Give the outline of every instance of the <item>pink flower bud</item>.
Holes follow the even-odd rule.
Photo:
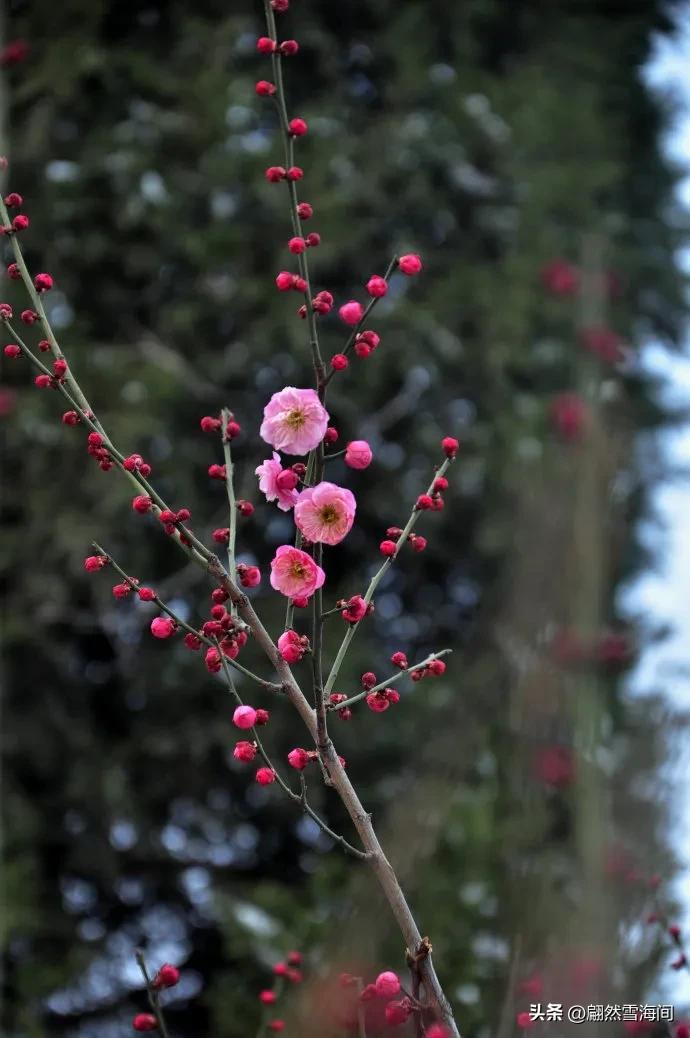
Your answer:
[[[367,614],[367,604],[362,596],[356,595],[350,598],[345,604],[345,608],[341,612],[341,616],[350,623],[357,623]]]
[[[391,1002],[386,1006],[384,1011],[386,1021],[389,1026],[397,1026],[406,1022],[413,1011],[408,999],[404,999],[399,1001]]]
[[[156,989],[167,988],[175,986],[179,983],[180,975],[179,971],[175,966],[166,963],[161,966],[155,975],[152,981],[152,987]]]
[[[158,1025],[155,1016],[148,1013],[139,1013],[133,1019],[132,1026],[135,1031],[141,1032],[157,1030]]]
[[[168,617],[157,617],[151,621],[150,629],[153,636],[159,639],[164,639],[168,638],[174,634],[176,626],[173,620]]]
[[[296,472],[292,468],[281,470],[276,477],[276,486],[282,491],[287,491],[294,490],[297,486],[299,482],[299,478]]]
[[[268,767],[258,768],[255,777],[256,782],[261,785],[267,785],[273,783],[276,778],[276,772],[271,768]]]
[[[302,136],[306,134],[308,129],[306,121],[301,118],[293,118],[289,123],[289,130],[292,136]]]
[[[273,96],[276,92],[276,85],[266,80],[261,80],[256,83],[255,89],[257,96]]]
[[[210,416],[204,416],[200,421],[200,426],[203,432],[213,432],[218,431],[221,427],[221,421],[219,418]]]
[[[459,448],[459,444],[458,440],[452,437],[445,437],[441,442],[442,448],[447,457],[451,458],[455,457]]]
[[[156,599],[156,595],[155,591],[151,588],[147,587],[142,587],[138,589],[138,596],[141,601],[148,602],[154,601]]]
[[[357,325],[361,320],[363,316],[364,310],[361,304],[355,300],[351,300],[340,307],[339,314],[344,323],[351,326]]]
[[[396,549],[396,545],[393,541],[389,540],[384,540],[380,543],[379,548],[380,552],[385,556],[392,557],[395,553]]]
[[[416,509],[421,510],[429,510],[434,507],[434,503],[431,497],[427,494],[423,494],[418,497],[415,505]]]
[[[391,663],[401,669],[406,669],[408,666],[408,661],[406,655],[400,651],[396,651],[391,657]]]
[[[5,204],[8,208],[16,208],[20,207],[23,203],[23,197],[19,194],[15,192],[11,192],[6,196],[4,200]]]
[[[257,41],[257,49],[259,53],[266,54],[272,54],[276,49],[276,45],[275,41],[268,37],[259,37]]]
[[[241,705],[236,708],[233,714],[233,724],[240,729],[247,730],[253,728],[256,722],[257,712],[253,707],[246,705]]]
[[[388,290],[388,285],[384,277],[376,275],[371,277],[367,283],[366,288],[369,295],[374,298],[380,298],[386,295]]]
[[[288,250],[294,255],[299,255],[303,253],[307,247],[305,239],[302,237],[292,237],[288,243]]]
[[[277,995],[275,991],[271,990],[264,990],[260,992],[259,998],[263,1005],[270,1005],[274,1004],[277,1000]]]
[[[88,572],[96,572],[101,570],[108,562],[108,560],[106,556],[97,555],[88,557],[84,561],[84,569]]]
[[[17,232],[24,230],[28,228],[30,222],[28,216],[21,214],[17,214],[12,221],[12,225],[13,229]]]
[[[370,693],[366,698],[367,707],[374,712],[385,712],[389,707],[389,701],[387,697],[382,691]]]
[[[293,181],[297,181],[303,178],[304,174],[303,169],[297,166],[292,166],[287,169],[286,174],[288,180]]]
[[[400,257],[398,261],[398,266],[401,272],[409,276],[418,274],[422,268],[422,261],[418,254],[407,254]]]
[[[257,750],[255,745],[247,741],[240,741],[236,743],[233,752],[233,757],[241,762],[248,763],[252,761],[256,755]]]
[[[391,971],[386,971],[379,974],[374,983],[377,995],[386,998],[392,998],[399,993],[401,985],[397,974]]]
[[[34,278],[34,285],[38,293],[42,293],[51,290],[54,283],[51,275],[47,273],[39,273]]]
[[[297,206],[297,214],[301,220],[306,220],[311,218],[313,214],[313,208],[311,204],[306,202],[300,202]]]
[[[293,56],[299,52],[299,45],[296,40],[289,39],[291,40],[286,40],[281,43],[279,48],[281,53],[285,56]]]
[[[331,359],[331,367],[336,371],[341,371],[346,369],[349,365],[348,357],[341,353],[339,354],[335,354]]]
[[[306,750],[302,748],[295,748],[288,753],[287,758],[290,766],[298,770],[303,770],[309,762],[310,758]]]
[[[369,689],[377,684],[377,679],[376,675],[372,672],[365,672],[361,678],[361,684],[364,689]]]
[[[259,585],[261,581],[261,573],[258,567],[240,564],[237,568],[238,576],[243,587],[255,587]]]
[[[346,464],[351,468],[361,470],[365,469],[370,465],[373,455],[372,451],[367,441],[361,440],[357,440],[349,442],[346,449],[344,460]]]
[[[146,495],[138,495],[132,499],[132,509],[139,514],[145,514],[152,508],[153,502],[150,496]]]
[[[265,174],[265,178],[272,183],[276,183],[286,178],[287,174],[285,168],[281,166],[274,166],[266,169]]]
[[[15,359],[20,356],[22,351],[18,344],[9,344],[4,347],[4,355],[11,359]]]

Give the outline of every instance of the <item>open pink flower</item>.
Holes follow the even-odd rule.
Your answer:
[[[350,530],[354,520],[356,505],[355,497],[350,491],[329,482],[321,482],[316,486],[302,491],[295,506],[295,523],[306,539],[312,542],[320,542],[333,545],[341,542]]]
[[[322,440],[327,428],[329,416],[319,399],[315,389],[299,389],[292,387],[287,387],[273,395],[264,410],[264,419],[260,428],[260,436],[275,449],[294,455],[302,455],[308,453]]]
[[[284,511],[288,511],[293,508],[298,498],[298,491],[294,488],[284,489],[278,478],[284,470],[277,452],[273,452],[273,457],[264,461],[262,465],[258,466],[255,471],[259,478],[259,488],[265,495],[268,502],[277,501],[278,508]]]
[[[305,552],[289,545],[283,545],[278,548],[275,556],[271,563],[271,571],[270,580],[271,586],[289,598],[309,598],[325,582],[325,574],[322,568],[316,564],[311,556]]]

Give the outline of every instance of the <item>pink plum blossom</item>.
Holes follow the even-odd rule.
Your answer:
[[[330,482],[321,482],[316,486],[302,491],[295,506],[295,524],[307,540],[333,545],[342,541],[352,527],[356,509],[356,503],[353,493]]]
[[[260,428],[260,434],[263,440],[276,449],[292,455],[304,455],[321,443],[327,428],[329,416],[314,389],[300,389],[293,387],[287,387],[273,395],[264,410],[264,419]]]
[[[318,566],[310,555],[303,551],[288,545],[282,545],[277,550],[274,558],[271,563],[270,583],[273,588],[290,598],[309,598],[325,582],[325,574],[322,568]]]
[[[268,502],[277,501],[278,508],[284,511],[288,511],[293,508],[298,498],[298,491],[293,487],[284,489],[285,480],[278,480],[284,470],[278,452],[273,452],[272,459],[268,459],[254,471],[259,478],[259,488],[265,495]]]

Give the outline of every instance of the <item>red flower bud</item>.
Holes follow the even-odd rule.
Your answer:
[[[147,1013],[142,1013],[135,1016],[132,1022],[132,1026],[134,1030],[139,1032],[150,1031],[157,1029],[157,1022],[154,1015]]]

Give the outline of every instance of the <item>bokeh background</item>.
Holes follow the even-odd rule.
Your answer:
[[[402,878],[467,1038],[516,1034],[515,1015],[534,1001],[643,1003],[659,990],[675,951],[649,913],[674,920],[673,779],[666,766],[685,736],[686,719],[656,680],[629,686],[635,660],[669,633],[648,613],[621,607],[621,591],[656,565],[654,538],[640,534],[654,491],[669,475],[657,436],[686,417],[660,393],[660,378],[639,356],[650,338],[670,357],[681,341],[688,304],[675,257],[688,232],[674,192],[679,174],[661,146],[675,112],[643,74],[656,40],[671,36],[685,3],[513,0],[294,2],[280,29],[302,45],[287,71],[290,108],[311,126],[298,150],[322,245],[311,257],[314,281],[344,302],[397,251],[420,250],[426,271],[413,282],[397,276],[373,323],[383,344],[335,382],[329,406],[343,439],[368,438],[376,461],[356,478],[357,528],[330,560],[329,597],[363,590],[385,528],[401,521],[427,478],[443,434],[463,441],[444,511],[424,518],[428,549],[393,570],[343,672],[343,691],[355,690],[363,669],[384,673],[391,651],[455,650],[445,679],[406,688],[399,708],[337,724],[337,744]],[[182,982],[168,998],[171,1033],[246,1038],[260,1025],[258,991],[271,983],[271,966],[292,947],[305,955],[305,983],[288,992],[286,1015],[293,1034],[337,1035],[331,979],[341,969],[402,968],[405,949],[367,871],[346,859],[274,789],[261,790],[232,758],[234,738],[227,695],[194,655],[149,637],[150,608],[112,598],[109,575],[87,576],[81,564],[94,538],[191,619],[206,615],[209,587],[154,526],[130,513],[128,486],[87,459],[83,433],[61,426],[59,399],[34,389],[24,363],[3,361],[0,400],[4,435],[1,556],[3,571],[3,1034],[119,1037],[144,1003],[133,949],[182,967]],[[270,393],[311,379],[304,325],[273,285],[289,234],[284,192],[262,178],[280,155],[272,110],[254,97],[253,83],[267,73],[254,48],[262,27],[260,3],[10,0],[4,41],[26,40],[26,53],[3,52],[5,151],[12,161],[7,186],[24,194],[32,226],[23,239],[31,267],[54,274],[50,317],[74,368],[117,445],[146,455],[164,497],[190,507],[200,536],[225,523],[223,488],[205,475],[216,448],[199,430],[199,417],[229,405],[246,430],[238,445],[239,492],[258,506],[240,528],[241,558],[264,569],[292,524],[258,499],[253,469],[265,456],[257,421]],[[276,757],[304,741],[295,718],[275,708],[267,740]],[[314,783],[313,798],[336,830],[351,832],[337,801]],[[321,324],[326,355],[341,349],[344,331],[335,314]],[[283,611],[260,589],[255,602],[277,633]],[[586,1024],[588,1035],[626,1033],[622,1023]],[[7,281],[1,297],[19,304],[22,291]],[[336,619],[328,643],[332,653],[342,632]]]

